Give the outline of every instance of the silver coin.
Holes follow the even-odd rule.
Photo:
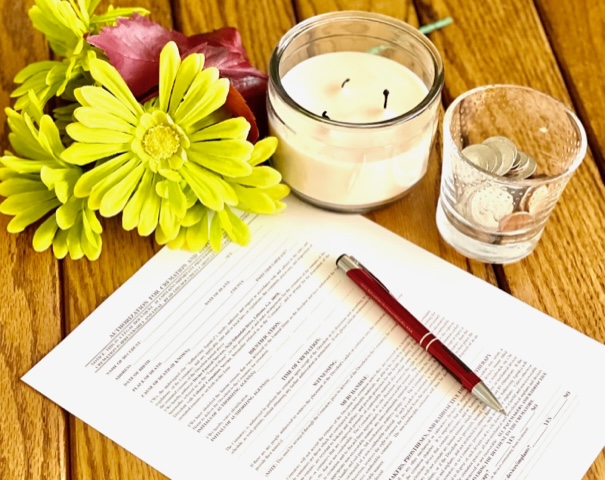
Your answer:
[[[507,172],[507,176],[522,179],[527,178],[535,172],[536,168],[536,161],[530,156],[523,152],[519,151],[517,155],[519,159],[518,165]]]
[[[521,209],[530,213],[531,214],[537,214],[544,210],[551,198],[549,186],[545,185],[542,185],[528,190],[522,199],[519,205]]]
[[[464,148],[461,153],[472,163],[482,169],[488,171],[489,164],[494,162],[494,158],[495,156],[497,161],[502,161],[496,157],[500,156],[499,152],[486,145],[474,144]]]
[[[494,171],[495,174],[500,175],[506,174],[511,168],[514,163],[517,156],[517,149],[514,143],[506,137],[500,136],[492,136],[483,141],[483,144],[497,150],[500,154],[501,158],[501,162],[498,169]]]
[[[497,229],[502,218],[512,213],[514,208],[514,203],[512,195],[505,190],[496,186],[488,185],[477,190],[469,200],[470,213],[474,221],[483,227]]]

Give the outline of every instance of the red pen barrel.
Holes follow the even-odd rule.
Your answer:
[[[470,392],[481,380],[478,376],[439,340],[387,291],[385,286],[368,272],[361,268],[352,268],[345,272],[349,277],[390,316],[422,347],[430,354],[453,376]]]

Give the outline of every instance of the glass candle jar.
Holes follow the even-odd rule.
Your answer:
[[[272,161],[294,193],[304,200],[327,209],[346,212],[365,212],[400,198],[425,175],[437,124],[444,78],[441,58],[433,44],[415,28],[394,18],[369,12],[341,11],[313,17],[296,25],[280,40],[270,59],[267,108],[270,133],[280,140]]]

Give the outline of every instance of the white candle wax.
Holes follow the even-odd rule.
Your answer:
[[[281,78],[284,89],[297,104],[319,116],[323,114],[336,121],[358,124],[358,128],[333,125],[312,119],[293,110],[270,94],[271,105],[277,118],[269,116],[271,133],[279,138],[279,146],[274,158],[274,164],[281,172],[286,182],[297,192],[326,206],[350,208],[376,206],[402,195],[424,175],[436,125],[438,102],[415,117],[390,126],[360,128],[363,125],[395,118],[413,109],[427,96],[428,90],[424,83],[408,68],[388,58],[361,52],[333,52],[309,58],[296,65]],[[385,90],[388,91],[385,109]]]

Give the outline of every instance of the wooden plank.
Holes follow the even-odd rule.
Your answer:
[[[381,225],[427,250],[495,285],[497,281],[492,268],[488,265],[467,259],[446,245],[439,235],[435,225],[435,212],[439,195],[441,147],[440,128],[436,136],[435,142],[429,162],[429,167],[425,176],[405,197],[386,207],[369,213],[366,216]],[[386,1],[340,0],[296,0],[295,3],[299,21],[311,16],[338,10],[355,10],[370,11],[394,17],[418,27],[419,22],[412,0],[397,2]]]
[[[605,46],[603,41],[605,6],[601,0],[579,0],[572,2],[559,2],[552,0],[536,0],[536,5],[552,48],[579,116],[586,128],[592,152],[601,168],[601,173],[605,177],[605,166],[603,162],[605,149],[605,129],[603,112],[605,108],[605,95],[603,87],[605,80],[605,71],[603,62]]]
[[[598,340],[603,342],[603,266],[604,238],[603,185],[590,151],[585,160],[569,183],[547,226],[535,252],[525,260],[501,269],[502,280],[514,296]],[[426,23],[445,16],[453,16],[455,23],[443,30],[431,34],[431,38],[443,54],[447,81],[445,95],[449,101],[465,91],[478,85],[494,83],[514,83],[526,85],[553,95],[569,105],[571,101],[560,71],[551,50],[539,17],[530,0],[504,0],[500,2],[457,2],[450,0],[423,0],[418,3],[420,17]],[[586,479],[603,478],[603,454],[588,471]]]
[[[66,414],[57,406],[22,382],[19,378],[46,354],[62,337],[59,272],[58,263],[49,252],[38,254],[32,248],[32,228],[18,235],[9,234],[6,229],[11,217],[0,215],[0,276],[2,283],[0,292],[0,413],[0,479],[45,478],[66,478],[68,471]],[[31,3],[0,0],[3,21],[0,31],[0,65],[0,102],[2,108],[14,104],[8,96],[16,86],[13,82],[14,75],[30,62],[48,59],[48,49],[42,35],[33,29],[27,15]],[[1,150],[10,149],[4,114],[0,123]]]
[[[74,329],[101,303],[140,268],[155,252],[157,248],[152,238],[142,238],[135,232],[127,232],[122,229],[120,216],[114,218],[103,220],[103,251],[100,258],[94,262],[84,260],[72,261],[68,259],[64,261],[64,276],[65,314],[68,332]],[[141,478],[153,480],[166,478],[141,460],[79,419],[71,417],[70,426],[71,448],[70,452],[72,474],[73,478],[92,478],[100,480],[112,480],[118,478]],[[103,12],[111,2],[116,7],[129,7],[134,5],[146,8],[151,12],[150,18],[168,28],[172,28],[172,19],[169,1],[157,0],[123,0],[110,2],[106,0],[99,7],[98,11]]]

